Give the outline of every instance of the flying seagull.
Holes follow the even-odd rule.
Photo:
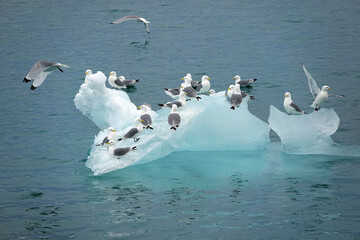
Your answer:
[[[30,90],[34,90],[43,83],[43,82],[50,73],[56,70],[63,72],[63,70],[59,67],[68,67],[70,66],[64,64],[47,61],[37,61],[30,70],[25,77],[23,81],[24,82],[26,83],[32,81],[30,80],[34,80],[32,85]]]
[[[132,20],[136,20],[140,22],[143,22],[146,30],[149,35],[150,33],[148,26],[149,23],[151,23],[144,18],[140,16],[127,16],[129,15],[125,16],[111,23],[112,24],[116,24],[121,23],[125,21]]]

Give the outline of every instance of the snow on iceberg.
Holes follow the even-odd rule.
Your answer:
[[[333,142],[330,136],[336,132],[339,126],[340,120],[336,112],[332,109],[323,109],[304,115],[289,115],[279,110],[275,107],[271,105],[270,108],[270,115],[268,121],[272,130],[274,130],[278,135],[280,137],[284,152],[294,154],[320,154],[346,156],[360,156],[360,151],[358,146],[342,146]]]
[[[144,129],[140,135],[140,139],[137,143],[132,139],[127,139],[117,143],[117,147],[131,146],[137,146],[138,150],[130,153],[122,158],[117,159],[110,155],[105,147],[97,147],[96,144],[101,142],[107,134],[107,127],[112,126],[117,130],[120,137],[133,127],[134,119],[140,116],[140,112],[130,100],[127,94],[123,91],[105,88],[106,77],[102,72],[97,73],[87,77],[86,81],[81,86],[79,91],[74,100],[77,108],[94,122],[102,130],[95,138],[86,166],[92,169],[95,175],[101,174],[123,168],[131,165],[148,162],[165,156],[175,151],[197,151],[238,150],[253,150],[264,149],[269,142],[269,125],[253,115],[248,110],[247,99],[235,110],[230,110],[230,106],[224,96],[224,92],[220,92],[213,96],[203,96],[200,101],[190,100],[184,110],[180,110],[181,122],[176,131],[170,129],[167,120],[170,109],[162,109],[156,112],[152,111],[153,125],[154,130]]]

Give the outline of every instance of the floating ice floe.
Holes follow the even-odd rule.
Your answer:
[[[235,111],[231,110],[229,103],[226,99],[224,91],[219,92],[211,96],[203,95],[200,101],[193,100],[186,103],[186,107],[180,110],[181,123],[177,130],[171,130],[167,120],[171,109],[163,108],[156,112],[150,111],[153,129],[144,129],[139,136],[140,140],[136,142],[132,139],[126,139],[116,143],[116,147],[137,147],[137,150],[119,158],[109,153],[106,147],[95,146],[107,136],[107,128],[111,126],[115,128],[119,137],[123,136],[134,124],[134,119],[140,117],[141,113],[125,92],[119,90],[106,88],[106,77],[101,71],[86,77],[86,81],[81,86],[74,100],[76,106],[81,112],[95,123],[101,130],[95,138],[86,165],[97,175],[120,169],[136,164],[144,163],[161,158],[175,151],[226,151],[259,150],[266,149],[270,141],[269,136],[270,127],[279,135],[284,152],[294,154],[321,154],[349,156],[360,156],[360,150],[358,146],[344,147],[333,142],[330,136],[336,132],[340,121],[334,109],[325,109],[305,115],[288,115],[271,106],[270,109],[269,124],[261,120],[249,112],[247,102],[249,98],[244,98],[241,104]]]
[[[334,109],[323,109],[304,115],[289,115],[279,110],[275,107],[271,105],[270,108],[270,115],[268,121],[271,129],[275,131],[280,138],[283,149],[284,152],[292,154],[323,154],[330,155],[353,156],[360,156],[360,150],[358,146],[342,146],[332,141],[331,136],[337,131],[340,121],[338,116]]]
[[[154,130],[144,129],[141,134],[138,142],[128,139],[117,143],[117,147],[130,147],[137,146],[137,150],[121,158],[117,159],[110,155],[105,147],[97,147],[96,143],[101,142],[106,135],[106,129],[112,125],[117,131],[120,137],[133,126],[134,119],[140,116],[140,112],[130,100],[127,94],[120,90],[110,89],[105,86],[106,77],[103,73],[98,72],[88,77],[86,83],[82,84],[79,91],[74,100],[77,108],[94,122],[101,130],[96,137],[86,164],[97,175],[123,168],[135,164],[148,162],[165,156],[175,151],[194,151],[241,150],[253,150],[264,149],[269,142],[269,125],[249,112],[246,99],[235,111],[230,110],[229,104],[224,96],[224,92],[220,92],[212,96],[205,96],[199,101],[188,101],[186,108],[179,111],[181,118],[181,124],[176,131],[170,129],[167,120],[170,110],[162,109],[156,112],[152,111],[153,125]]]

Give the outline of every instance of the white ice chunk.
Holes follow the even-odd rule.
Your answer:
[[[88,117],[101,129],[105,129],[111,126],[118,130],[118,129],[122,129],[127,126],[133,124],[134,120],[138,115],[138,112],[136,107],[130,100],[127,94],[121,90],[111,89],[107,88],[105,84],[107,78],[102,72],[98,71],[98,72],[87,77],[85,82],[81,86],[79,91],[76,95],[74,101],[76,106],[84,115]]]
[[[339,117],[333,109],[322,109],[319,111],[315,111],[309,114],[303,115],[289,115],[279,110],[275,107],[271,105],[270,108],[270,115],[268,121],[272,130],[276,132],[280,138],[283,146],[283,150],[288,153],[303,154],[328,154],[328,149],[336,145],[332,140],[330,136],[335,133],[338,128],[340,121]]]

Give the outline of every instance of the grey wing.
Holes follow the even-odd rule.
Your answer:
[[[181,118],[179,114],[177,113],[171,113],[170,115],[169,113],[168,120],[169,125],[173,126],[174,125],[179,125],[181,121]]]
[[[203,86],[202,83],[199,83],[199,84],[196,89],[196,91],[198,91],[199,92]]]
[[[148,114],[145,114],[141,115],[140,119],[145,121],[141,123],[145,126],[151,125],[152,123],[152,119],[150,115]]]
[[[137,128],[133,128],[129,130],[124,136],[124,138],[131,138],[135,136],[138,132],[138,129]]]
[[[141,17],[139,16],[125,16],[113,22],[112,23],[112,24],[116,24],[121,23],[128,20],[137,20]]]
[[[166,104],[166,106],[171,108],[174,103],[175,105],[176,103],[177,107],[181,107],[182,105],[183,104],[179,101],[173,101],[171,102]]]
[[[126,147],[124,148],[116,148],[113,153],[114,153],[115,156],[120,156],[124,155],[130,151],[130,147]]]
[[[108,137],[105,137],[102,142],[101,145],[103,145],[109,142],[109,141]]]
[[[320,91],[320,89],[316,81],[307,70],[305,66],[304,65],[303,63],[303,69],[308,79],[308,83],[309,85],[310,91],[314,98],[316,98],[316,97]]]
[[[295,103],[291,102],[290,105],[292,107],[298,112],[303,112]]]
[[[192,79],[191,84],[191,86],[194,87],[196,87],[200,85],[201,83],[202,82],[193,81]]]
[[[120,87],[124,87],[125,86],[123,82],[119,79],[116,79],[114,82],[116,85]]]
[[[230,100],[231,105],[235,106],[239,105],[242,101],[242,95],[240,94],[233,94]]]
[[[140,80],[125,80],[123,81],[122,81],[124,85],[128,87],[133,85]]]
[[[180,93],[180,89],[178,88],[174,88],[170,89],[164,89],[174,95],[179,95]]]
[[[186,95],[189,97],[196,97],[196,93],[194,89],[193,88],[189,86],[189,87],[184,88],[183,91],[188,94]]]

